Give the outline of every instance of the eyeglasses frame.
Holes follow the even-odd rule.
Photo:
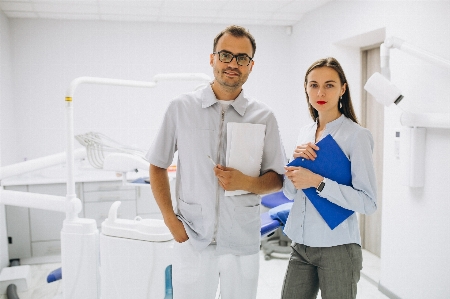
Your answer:
[[[236,59],[236,63],[240,66],[248,66],[251,62],[253,59],[253,57],[251,57],[248,55],[244,53],[245,54],[241,54],[235,55],[227,51],[221,50],[222,51],[213,52],[213,54],[219,54],[219,60],[223,63],[231,63],[233,59]],[[250,59],[248,64],[246,65],[240,65],[237,59],[238,56],[246,56]],[[232,59],[228,62],[223,62],[220,58],[220,53],[223,52],[224,52],[231,55],[232,57]]]

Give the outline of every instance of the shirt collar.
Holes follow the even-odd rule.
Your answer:
[[[246,98],[244,94],[244,90],[241,91],[241,92],[231,105],[236,111],[237,112],[242,116],[244,115],[249,102],[250,101]],[[206,108],[211,106],[218,102],[218,101],[214,93],[210,84],[203,90],[202,101],[202,108]]]
[[[330,130],[337,127],[341,125],[345,118],[344,114],[341,114],[341,116],[334,120],[326,124],[326,130]],[[318,126],[318,117],[316,120],[316,126]]]

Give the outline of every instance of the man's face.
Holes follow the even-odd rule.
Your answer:
[[[219,58],[219,54],[210,54],[210,64],[213,68],[215,80],[218,83],[224,88],[233,90],[238,89],[246,82],[254,64],[253,59],[248,66],[240,66],[237,62],[235,56],[230,63],[221,62]],[[246,37],[235,37],[227,33],[225,33],[219,40],[216,46],[215,52],[223,51],[235,55],[245,54],[252,58],[252,46],[250,40]]]

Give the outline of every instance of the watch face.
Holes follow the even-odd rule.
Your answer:
[[[323,183],[322,181],[317,188],[317,189],[320,193],[323,189],[325,185],[324,181]]]

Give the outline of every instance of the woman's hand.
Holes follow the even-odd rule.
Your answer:
[[[295,151],[294,149],[293,157],[296,158],[300,157],[303,158],[311,160],[316,160],[314,159],[318,156],[317,155],[315,151],[319,150],[319,148],[316,144],[309,142],[310,143],[300,145],[296,147]]]
[[[297,189],[306,189],[312,187],[316,188],[320,183],[323,179],[323,177],[315,173],[314,173],[307,169],[302,167],[285,166],[286,174],[285,172],[286,177],[290,180]]]

